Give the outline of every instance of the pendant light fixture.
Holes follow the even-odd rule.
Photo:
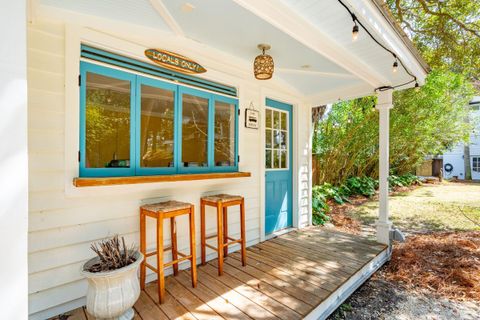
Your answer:
[[[260,44],[257,46],[263,53],[257,56],[254,61],[254,75],[256,79],[261,80],[266,80],[271,79],[274,71],[274,63],[273,58],[269,55],[264,52],[272,47],[267,44]]]

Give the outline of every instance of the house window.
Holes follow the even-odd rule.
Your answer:
[[[87,177],[168,174],[204,172],[237,171],[238,129],[238,103],[235,99],[143,76],[86,62],[81,62],[80,141],[80,176]]]
[[[480,172],[480,157],[472,157],[472,171],[476,172]]]

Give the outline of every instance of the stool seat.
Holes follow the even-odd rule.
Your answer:
[[[213,202],[217,203],[218,202],[241,201],[243,198],[242,196],[225,194],[217,194],[215,195],[211,195],[200,198],[205,201]]]
[[[191,204],[173,200],[162,202],[152,204],[148,204],[141,206],[141,208],[147,211],[159,213],[159,212],[166,213],[180,210],[189,209],[191,206]]]

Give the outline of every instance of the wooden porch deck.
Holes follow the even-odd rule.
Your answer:
[[[224,276],[218,277],[216,268],[217,260],[212,260],[205,266],[198,266],[198,287],[192,289],[188,270],[181,271],[177,277],[169,276],[166,280],[167,299],[164,304],[158,305],[157,287],[156,283],[149,284],[135,305],[136,319],[148,320],[181,319],[197,320],[216,319],[302,319],[322,303],[328,304],[327,299],[334,299],[334,294],[344,290],[346,283],[367,266],[377,257],[385,251],[386,246],[352,235],[312,227],[283,235],[248,248],[247,253],[248,258],[246,267],[241,267],[240,256],[238,252],[230,254],[224,263]],[[73,312],[69,320],[84,319],[94,319],[81,307]]]

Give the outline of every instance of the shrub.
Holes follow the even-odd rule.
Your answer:
[[[339,204],[342,204],[349,201],[349,197],[353,195],[361,195],[367,197],[373,196],[378,188],[378,181],[369,177],[364,176],[362,177],[351,177],[347,179],[345,183],[339,186],[334,186],[330,183],[326,183],[313,187],[312,192],[312,209],[313,213],[312,218],[314,225],[323,225],[330,220],[329,214],[331,210],[331,208],[328,203],[329,201],[333,201]],[[412,174],[407,174],[401,176],[391,175],[389,178],[389,182],[390,188],[401,186],[409,186],[415,184],[420,184],[418,177]]]
[[[365,177],[351,177],[347,179],[345,183],[346,187],[351,191],[351,195],[362,195],[368,197],[375,195],[375,191],[378,187],[378,181],[372,178],[364,176]]]
[[[406,175],[398,176],[394,175],[390,175],[388,180],[389,182],[389,186],[390,188],[412,186],[410,185],[420,184],[420,181],[417,176],[416,176],[412,174],[404,174]]]

